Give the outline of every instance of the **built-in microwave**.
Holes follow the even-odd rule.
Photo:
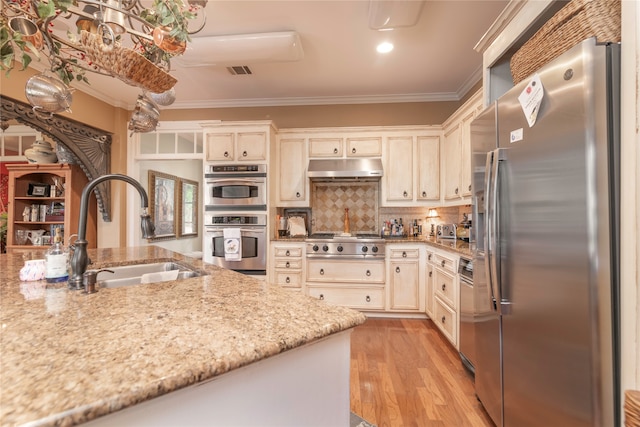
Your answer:
[[[210,165],[205,168],[205,211],[234,209],[266,211],[267,197],[267,167],[264,163],[256,165]]]

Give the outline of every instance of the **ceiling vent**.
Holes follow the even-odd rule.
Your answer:
[[[221,66],[230,67],[241,64],[267,63],[297,61],[303,59],[304,55],[299,35],[293,31],[279,32],[199,37],[191,36],[192,40],[184,54],[173,59],[179,66],[186,67]]]
[[[414,26],[418,21],[424,4],[424,0],[419,1],[403,0],[370,0],[369,7],[369,28],[376,30],[386,30],[401,27],[407,27]]]
[[[227,69],[231,75],[250,75],[253,73],[252,72],[248,66],[244,65],[245,66],[233,66],[227,67]]]

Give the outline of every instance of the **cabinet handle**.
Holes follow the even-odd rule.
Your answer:
[[[445,260],[442,260],[441,262],[441,266],[444,267],[445,267]]]
[[[288,249],[286,252],[286,256],[290,256],[290,252]]]
[[[405,192],[404,190],[403,195],[405,198],[408,196],[408,192],[406,191]]]
[[[324,269],[320,269],[319,273],[321,274],[319,275],[324,275]]]
[[[322,294],[320,294],[319,298],[320,300],[324,300],[324,295]]]
[[[407,255],[406,251],[403,251],[402,256],[404,258],[408,257],[407,256]]]
[[[336,148],[334,148],[333,153],[336,154],[338,153],[338,149]]]
[[[352,148],[352,153],[355,154],[356,152],[356,148],[354,148],[356,147]]]
[[[422,197],[426,197],[427,195],[425,191],[422,192]]]
[[[224,157],[229,157],[229,154],[226,150],[224,153]]]
[[[395,273],[400,273],[400,269],[398,265],[395,270],[397,272]]]
[[[455,192],[456,195],[460,194],[459,193],[459,189],[460,188],[456,187]]]
[[[247,157],[247,151],[243,151],[242,155],[244,156],[242,157]]]
[[[430,271],[429,272],[429,277],[432,277],[432,273],[434,272]]]
[[[443,293],[446,289],[446,284],[443,283],[441,288],[442,288]]]
[[[288,262],[287,261],[285,265],[287,269],[288,268],[290,267],[290,263]]]
[[[286,283],[290,283],[290,278],[288,277],[286,277],[285,281]]]
[[[432,257],[432,254],[429,254],[428,256],[428,260],[431,261]]]
[[[442,322],[444,324],[446,319],[445,316],[442,316],[441,320],[441,324]]]
[[[371,274],[370,270],[366,270],[366,276],[371,276]]]
[[[472,188],[471,183],[468,187],[468,191],[471,191]]]
[[[301,197],[301,193],[300,192],[296,192],[296,198],[300,198]]]
[[[370,302],[371,300],[370,296],[368,294],[365,299],[367,301],[365,302]]]

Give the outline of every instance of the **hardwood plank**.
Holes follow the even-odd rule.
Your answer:
[[[378,427],[490,427],[494,425],[476,398],[472,377],[463,367],[457,351],[440,333],[430,320],[409,319],[369,318],[365,323],[354,329],[351,341],[351,410]]]

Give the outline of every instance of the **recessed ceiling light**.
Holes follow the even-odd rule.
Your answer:
[[[391,52],[394,48],[393,44],[389,42],[383,42],[378,45],[376,49],[378,53],[387,53]]]

